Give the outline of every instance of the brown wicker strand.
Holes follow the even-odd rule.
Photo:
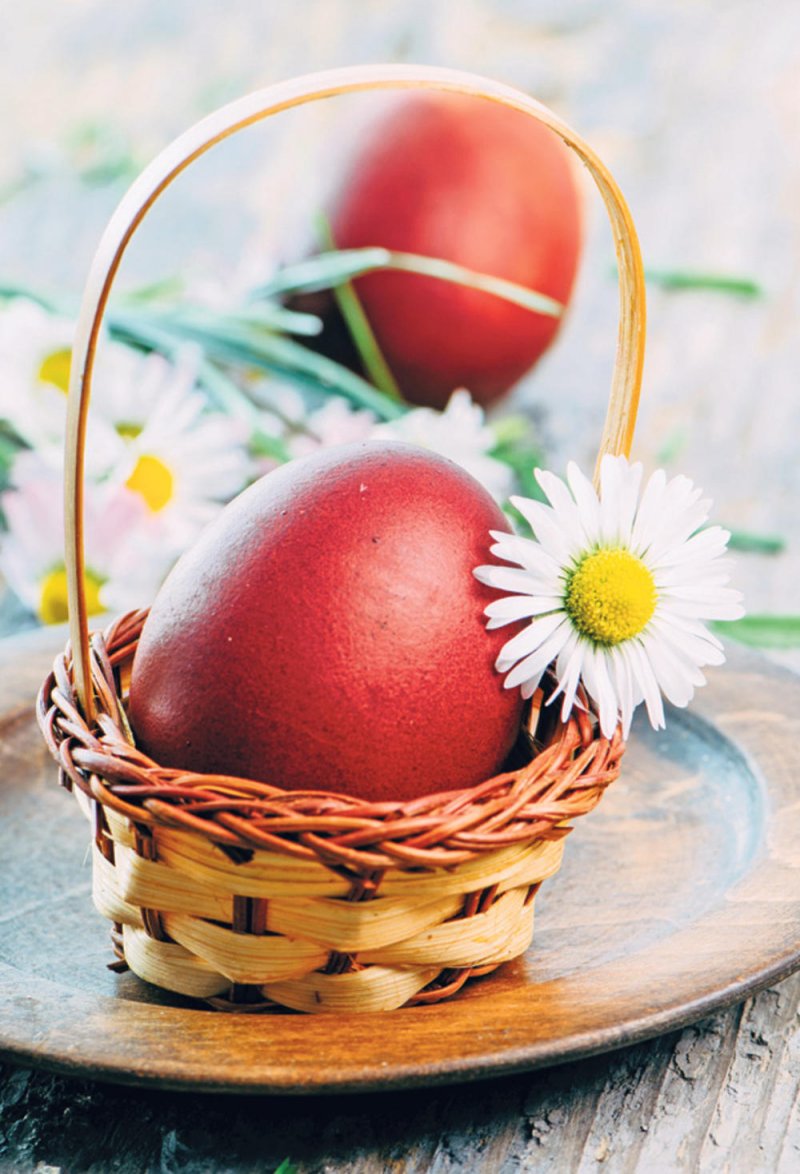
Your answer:
[[[222,844],[287,851],[307,859],[320,858],[333,867],[372,871],[394,866],[444,867],[462,863],[490,846],[525,841],[591,810],[619,769],[622,741],[597,738],[588,714],[577,711],[573,719],[558,727],[557,738],[520,771],[503,773],[473,789],[426,798],[425,814],[403,814],[416,805],[384,804],[384,819],[355,814],[351,797],[327,794],[323,816],[309,804],[309,792],[294,795],[268,787],[271,799],[239,798],[230,792],[262,788],[249,780],[192,774],[188,795],[178,771],[163,771],[136,750],[121,758],[116,748],[127,740],[115,724],[117,701],[109,699],[108,711],[101,714],[105,735],[100,742],[63,690],[51,686],[46,709],[47,682],[39,704],[40,722],[52,751],[57,752],[70,779],[112,810],[146,825],[168,824],[201,832]],[[99,703],[113,693],[112,667],[120,668],[119,643],[129,648],[131,623],[143,613],[123,617],[104,637],[93,640],[93,675],[104,683],[97,693]],[[338,805],[343,814],[330,813]],[[439,801],[431,811],[431,798]]]

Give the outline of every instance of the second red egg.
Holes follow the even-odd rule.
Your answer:
[[[444,259],[481,273],[515,282],[567,305],[575,279],[582,239],[580,197],[570,152],[553,131],[524,114],[482,99],[432,92],[403,98],[369,128],[339,184],[328,211],[335,246],[345,249],[373,246]],[[356,288],[380,347],[407,400],[442,408],[455,388],[465,386],[479,403],[488,404],[501,396],[531,368],[554,339],[560,319],[540,315],[488,293],[428,277],[402,272],[383,271],[357,279]]]

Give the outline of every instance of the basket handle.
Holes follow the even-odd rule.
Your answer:
[[[84,454],[93,365],[102,318],[116,272],[132,236],[157,198],[184,169],[219,141],[274,114],[327,97],[360,91],[400,88],[430,88],[481,97],[527,114],[552,129],[584,162],[604,199],[613,230],[619,275],[620,313],[617,350],[608,409],[597,464],[606,453],[629,454],[635,422],[643,367],[645,331],[645,294],[640,248],[631,215],[615,180],[587,144],[543,104],[510,87],[469,73],[435,67],[407,65],[370,65],[342,68],[300,77],[254,92],[212,113],[178,137],[154,159],[127,191],[104,232],[88,276],[76,328],[69,387],[65,466],[65,544],[71,641],[76,689],[87,721],[92,722],[94,711],[89,658],[88,620],[84,586]]]

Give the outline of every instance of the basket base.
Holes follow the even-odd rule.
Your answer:
[[[150,936],[144,928],[124,924],[121,936],[114,933],[126,965],[139,978],[162,989],[204,1001],[217,1009],[251,1012],[279,1007],[307,1013],[360,1013],[393,1010],[405,1005],[440,1001],[457,992],[469,978],[484,975],[528,950],[533,937],[534,903],[532,899],[525,904],[517,889],[495,903],[481,918],[491,918],[495,925],[495,935],[486,933],[486,924],[479,931],[489,945],[492,936],[504,936],[502,947],[465,966],[395,966],[358,962],[345,973],[328,973],[319,970],[279,982],[257,983],[234,982],[174,939],[164,941]],[[162,915],[167,932],[180,932],[191,919]],[[465,937],[470,919],[447,923]],[[464,953],[474,953],[466,943]],[[507,922],[514,921],[509,934]]]

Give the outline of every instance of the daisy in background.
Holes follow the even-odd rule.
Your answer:
[[[608,455],[602,460],[600,494],[573,463],[568,466],[567,481],[537,469],[536,477],[550,505],[516,497],[510,499],[531,526],[535,539],[493,531],[491,553],[510,566],[485,565],[473,572],[480,581],[505,594],[485,608],[490,629],[527,619],[527,625],[505,644],[495,664],[507,688],[520,687],[525,698],[533,695],[546,669],[554,662],[557,685],[548,702],[562,696],[562,719],[570,714],[580,682],[597,708],[602,735],[611,737],[619,723],[627,739],[634,709],[644,700],[653,727],[664,727],[663,695],[676,706],[685,706],[705,679],[700,668],[724,661],[722,646],[703,621],[738,619],[743,613],[740,593],[727,586],[728,573],[723,560],[729,534],[718,526],[702,529],[710,504],[685,476],[668,479],[662,469],[651,475],[640,496],[642,465]]]
[[[293,433],[286,437],[287,450],[292,458],[304,456],[321,448],[367,440],[375,435],[377,419],[371,410],[353,408],[343,397],[331,396],[319,407],[312,410],[303,418],[298,419]]]
[[[68,619],[66,572],[63,553],[63,533],[62,480],[60,474],[33,452],[24,452],[18,457],[14,467],[15,487],[0,494],[0,505],[5,515],[8,530],[0,536],[0,571],[15,594],[43,624],[61,623]],[[91,484],[87,484],[85,506],[86,558],[85,586],[89,615],[109,610],[123,611],[144,606],[152,600],[171,562],[168,554],[152,547],[146,507],[139,496],[119,486]]]
[[[98,408],[115,435],[115,457],[108,481],[138,496],[147,510],[152,540],[176,556],[196,538],[202,528],[215,517],[224,504],[245,487],[253,471],[247,449],[249,430],[243,421],[219,412],[208,411],[206,398],[196,385],[198,351],[190,346],[172,362],[157,354],[138,355],[125,383],[120,378],[111,386],[98,389]]]
[[[74,325],[70,319],[50,313],[32,300],[20,297],[1,304],[0,314],[0,418],[10,424],[19,437],[31,447],[44,447],[57,444],[63,435]]]
[[[505,502],[514,486],[514,474],[510,466],[490,455],[497,444],[497,437],[491,426],[486,423],[484,409],[474,402],[467,390],[461,389],[453,392],[443,412],[425,407],[413,409],[397,419],[375,427],[372,434],[374,438],[391,439],[409,442],[437,453],[460,465],[486,488],[498,502]]]
[[[98,554],[89,565],[86,590],[94,610],[124,608],[148,603],[175,558],[197,537],[200,531],[249,480],[253,469],[247,450],[248,428],[239,420],[208,410],[206,396],[197,388],[198,353],[189,347],[173,361],[104,340],[98,352],[87,441],[86,478],[87,510],[94,509]],[[0,568],[12,590],[44,623],[65,619],[66,583],[63,560],[62,507],[63,450],[72,325],[62,323],[30,303],[24,303],[4,320],[0,368],[1,414],[31,448],[17,454],[8,473],[10,488],[0,502],[10,530],[0,536]],[[101,523],[102,507],[109,509],[108,527]],[[15,345],[12,324],[21,327]]]
[[[342,396],[328,396],[320,406],[309,409],[302,397],[291,389],[279,386],[277,397],[270,381],[264,381],[257,398],[265,406],[272,403],[277,414],[263,425],[282,440],[287,458],[298,458],[322,448],[368,440],[393,440],[415,444],[449,458],[475,477],[500,503],[506,500],[514,485],[514,473],[510,466],[490,455],[497,444],[497,436],[491,426],[486,423],[483,409],[473,402],[468,392],[462,389],[453,393],[444,411],[428,408],[413,408],[390,422],[378,422],[371,410],[355,408]]]
[[[18,297],[2,305],[0,312],[0,416],[26,445],[35,450],[54,468],[61,469],[74,324],[71,319],[48,311],[30,299]],[[101,477],[108,472],[118,452],[115,436],[101,412],[93,411],[90,416],[87,438],[87,470],[90,476]],[[106,341],[98,353],[95,381],[96,388],[112,387],[121,382],[130,383],[132,368],[138,357],[122,344]]]

